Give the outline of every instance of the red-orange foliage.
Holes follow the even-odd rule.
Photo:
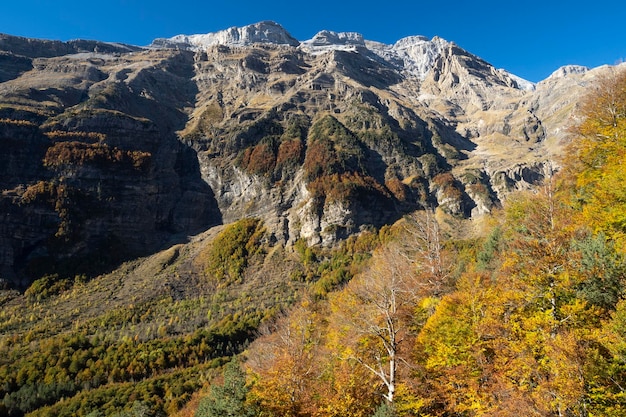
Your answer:
[[[111,166],[113,164],[120,164],[125,167],[137,170],[144,171],[148,169],[150,162],[151,156],[150,152],[122,150],[117,148],[112,148],[104,144],[89,144],[81,142],[71,141],[69,142],[58,142],[51,146],[47,151],[43,161],[45,166],[54,168],[66,165],[71,165],[82,166],[86,164],[92,164],[102,168]]]
[[[308,181],[312,181],[316,178],[318,178],[323,175],[333,173],[333,167],[336,163],[336,157],[333,152],[330,142],[325,141],[325,142],[318,141],[313,143],[308,146],[304,163],[304,169],[306,174],[306,178]]]
[[[445,172],[437,175],[433,178],[433,182],[437,187],[441,189],[445,197],[455,199],[461,198],[461,192],[456,185],[456,181],[453,175],[449,172]]]
[[[40,181],[27,188],[22,196],[22,204],[36,203],[43,204],[50,204],[58,215],[61,221],[56,232],[56,237],[69,236],[71,231],[70,224],[70,201],[75,195],[75,190],[63,183],[60,184],[46,181]]]
[[[247,148],[241,155],[239,162],[241,167],[250,173],[260,175],[270,176],[274,175],[280,180],[282,170],[286,168],[295,168],[301,163],[304,151],[304,147],[301,139],[290,139],[282,141],[278,146],[275,140],[266,139],[254,146]]]
[[[276,158],[276,165],[278,169],[289,166],[294,166],[298,164],[302,161],[302,157],[304,149],[302,141],[298,139],[292,140],[283,141],[280,145],[278,149],[278,154]]]
[[[391,178],[384,183],[387,188],[393,195],[397,200],[401,201],[405,201],[407,197],[407,189],[408,187],[397,178]]]
[[[276,157],[270,143],[262,142],[255,146],[247,149],[244,152],[242,160],[242,166],[250,173],[262,175],[270,175],[274,170],[276,163]]]
[[[489,194],[489,190],[485,184],[479,182],[472,184],[468,185],[468,189],[472,192],[477,195],[484,196],[488,196]]]
[[[361,191],[374,191],[389,196],[387,190],[371,176],[364,175],[358,172],[346,172],[348,173],[326,175],[315,179],[308,184],[308,190],[312,193],[314,197],[325,197],[332,201],[343,201],[351,197],[355,197]]]

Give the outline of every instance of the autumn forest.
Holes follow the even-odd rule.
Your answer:
[[[255,305],[253,296],[233,295],[228,290],[242,283],[245,269],[255,267],[255,259],[275,257],[278,250],[267,245],[261,220],[247,218],[221,230],[213,247],[197,257],[208,278],[207,288],[232,304],[232,311],[222,311],[219,322],[206,317],[197,320],[191,311],[209,310],[215,299],[155,301],[148,305],[133,305],[90,321],[77,322],[58,331],[45,324],[0,342],[0,416],[195,416],[334,417],[623,416],[626,411],[626,165],[626,72],[617,72],[599,82],[581,102],[566,153],[536,190],[515,193],[489,215],[471,222],[430,207],[416,212],[389,226],[352,236],[333,249],[310,247],[300,240],[292,249],[297,261],[286,284],[267,294],[268,303]],[[64,297],[69,300],[86,283],[78,276],[69,281],[52,278],[36,281],[24,294],[25,310],[36,316],[37,309]],[[0,333],[29,328],[6,308],[0,316]],[[56,319],[47,310],[43,323],[54,323]]]
[[[451,231],[460,229],[434,211],[426,210],[415,213],[376,236],[376,247],[353,279],[328,294],[312,293],[245,351],[243,365],[228,364],[221,389],[214,389],[202,400],[196,416],[228,415],[220,407],[238,391],[242,406],[238,415],[293,416],[619,416],[625,413],[626,361],[625,241],[626,207],[624,158],[626,154],[626,73],[604,80],[580,106],[581,121],[573,131],[576,137],[560,164],[537,191],[516,194],[483,225],[480,239],[458,239]],[[236,366],[246,369],[246,379],[236,372]],[[236,387],[239,376],[239,390],[226,391],[227,386]]]

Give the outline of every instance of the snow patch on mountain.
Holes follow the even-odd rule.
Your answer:
[[[517,85],[519,89],[526,91],[534,91],[536,88],[536,84],[509,72],[503,69],[498,69],[498,71],[513,80]]]
[[[361,49],[366,49],[398,69],[423,79],[441,53],[450,43],[443,39],[436,37],[431,40],[423,36],[413,36],[401,39],[393,45],[365,40],[361,34],[352,32],[343,32],[321,31],[311,39],[301,43],[299,47],[310,54],[319,54],[335,50],[354,51]]]

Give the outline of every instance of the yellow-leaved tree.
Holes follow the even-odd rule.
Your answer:
[[[273,325],[274,329],[256,342],[250,351],[247,363],[252,372],[253,380],[248,399],[266,416],[285,417],[299,417],[312,415],[311,409],[315,407],[316,383],[320,378],[319,348],[322,336],[320,331],[317,314],[308,301],[304,301],[301,305],[295,308],[289,316],[283,318]]]
[[[624,249],[626,234],[626,166],[623,162],[626,157],[626,70],[617,67],[596,83],[591,92],[584,99],[580,107],[580,122],[574,130],[577,137],[572,142],[565,163],[565,170],[574,176],[576,197],[580,206],[584,220],[596,232],[602,231]]]
[[[423,317],[415,312],[428,310],[424,306],[434,299],[450,291],[452,255],[444,244],[444,236],[433,211],[425,210],[404,218],[397,239],[374,252],[367,268],[360,274],[351,280],[343,290],[330,297],[331,315],[330,320],[338,356],[345,362],[357,364],[372,375],[377,386],[375,391],[385,399],[381,409],[400,415],[416,415],[426,409],[428,404],[427,394],[421,390],[416,365],[413,360],[411,341],[423,323]]]

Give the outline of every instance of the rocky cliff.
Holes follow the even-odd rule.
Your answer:
[[[216,200],[209,186],[202,180],[195,151],[179,140],[175,130],[183,128],[187,119],[186,108],[192,106],[197,92],[193,80],[193,54],[152,52],[122,53],[83,52],[46,58],[32,58],[7,51],[4,56],[7,62],[20,66],[26,60],[29,64],[21,71],[15,68],[12,79],[0,83],[0,140],[2,144],[0,171],[1,206],[0,274],[4,280],[23,286],[41,274],[90,274],[105,270],[121,260],[156,250],[172,239],[194,233],[221,222]]]
[[[220,223],[247,217],[261,217],[275,240],[288,244],[302,238],[310,244],[330,244],[362,229],[389,223],[407,212],[428,206],[439,206],[455,216],[477,216],[499,205],[511,190],[535,186],[555,167],[578,96],[608,68],[563,70],[534,86],[439,38],[410,37],[389,46],[364,40],[360,34],[323,31],[307,42],[298,42],[276,23],[264,22],[213,34],[157,39],[149,49],[83,40],[67,43],[0,36],[0,217],[0,279],[22,287],[41,274],[89,274],[105,270],[120,260],[146,253]]]

